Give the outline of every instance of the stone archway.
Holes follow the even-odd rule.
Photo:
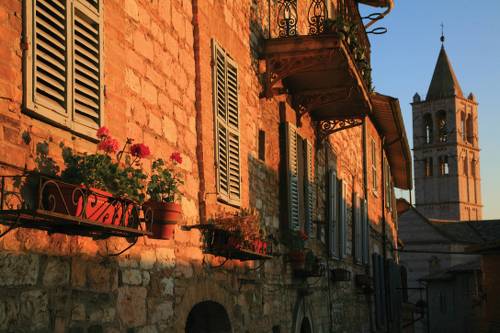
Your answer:
[[[293,333],[315,333],[312,313],[308,300],[304,297],[299,297],[296,302],[294,314],[294,318],[292,330]]]
[[[188,333],[231,333],[231,324],[226,310],[221,304],[211,301],[204,301],[195,305],[191,310],[186,321],[185,332]]]

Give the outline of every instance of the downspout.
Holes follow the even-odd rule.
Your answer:
[[[195,100],[196,122],[196,133],[197,141],[196,154],[198,170],[199,182],[198,203],[199,207],[200,223],[206,222],[206,192],[204,168],[203,145],[202,146],[203,138],[202,110],[201,99],[201,79],[200,56],[200,37],[198,0],[193,0],[192,5],[193,40],[193,45],[195,68]]]
[[[389,0],[388,3],[388,5],[386,11],[385,11],[379,15],[374,19],[373,19],[368,23],[365,25],[365,29],[367,29],[371,26],[376,22],[382,19],[391,12],[394,6],[393,0]]]

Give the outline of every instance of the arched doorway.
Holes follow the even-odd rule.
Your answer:
[[[231,324],[227,313],[224,307],[218,303],[211,301],[205,301],[195,305],[191,310],[187,319],[185,331],[187,333],[231,333]]]
[[[311,325],[308,318],[306,317],[304,317],[302,321],[300,332],[301,333],[312,333],[311,326]]]

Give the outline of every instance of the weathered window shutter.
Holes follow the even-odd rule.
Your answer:
[[[375,290],[374,294],[375,298],[375,303],[376,325],[379,329],[385,327],[386,315],[386,309],[385,292],[386,294],[385,283],[386,283],[384,269],[385,271],[384,262],[382,256],[378,254],[374,253],[372,256],[373,266],[373,270],[374,286]]]
[[[328,210],[327,214],[328,220],[328,243],[329,253],[331,257],[339,257],[338,234],[337,230],[338,220],[338,193],[337,174],[335,170],[331,169],[328,174],[328,197],[327,204]]]
[[[354,193],[353,196],[353,242],[354,259],[355,263],[362,263],[362,225],[361,214],[360,199],[357,193]]]
[[[27,55],[26,78],[26,91],[28,107],[41,115],[46,116],[62,124],[66,124],[68,120],[67,106],[68,102],[68,82],[70,82],[70,70],[67,66],[68,62],[68,45],[69,33],[67,24],[69,12],[65,0],[44,1],[38,0],[33,0],[25,5],[32,10],[27,10],[26,21],[27,29],[31,44],[31,50]]]
[[[101,97],[101,47],[100,32],[99,13],[95,10],[99,7],[96,1],[87,0],[83,2],[75,1],[73,11],[73,51],[72,55],[74,79],[73,82],[73,119],[80,124],[93,128],[98,127],[101,122],[101,115],[100,113],[102,100]]]
[[[361,209],[362,211],[361,216],[362,220],[361,223],[362,233],[361,231],[362,237],[362,263],[365,264],[369,264],[369,234],[370,230],[369,228],[368,211],[367,200],[363,198],[361,205]]]
[[[313,158],[313,148],[311,143],[306,140],[305,148],[304,152],[305,156],[306,174],[305,183],[305,228],[306,233],[310,236],[312,235],[312,226],[314,207],[314,187]]]
[[[339,238],[340,246],[339,257],[344,258],[347,252],[347,240],[346,242],[347,236],[346,234],[347,230],[347,205],[345,195],[346,197],[346,186],[345,181],[339,180],[339,192],[340,208],[339,227],[340,225],[339,232]]]
[[[25,102],[27,111],[48,119],[53,122],[86,135],[93,135],[94,130],[102,124],[102,99],[101,48],[102,50],[99,1],[93,0],[26,0],[25,25],[26,37],[30,47],[25,54]]]
[[[293,124],[287,123],[286,126],[286,149],[287,171],[287,197],[289,224],[289,228],[293,230],[300,230],[299,211],[299,196],[300,194],[298,186],[298,159],[297,142],[298,138],[296,128]]]
[[[213,66],[214,98],[214,107],[216,115],[216,154],[217,176],[217,191],[220,199],[232,204],[239,204],[241,195],[240,168],[239,118],[238,97],[238,69],[236,63],[230,59],[222,48],[221,49],[214,40],[213,45]]]

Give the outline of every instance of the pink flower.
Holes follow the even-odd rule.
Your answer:
[[[118,141],[117,140],[110,137],[106,137],[98,144],[97,148],[106,152],[107,153],[114,153],[118,151],[119,147]]]
[[[170,157],[170,161],[171,160],[177,163],[178,164],[182,164],[182,157],[180,153],[178,152],[173,152]]]
[[[102,127],[100,127],[97,131],[96,136],[101,139],[106,138],[110,136],[110,132],[108,128],[104,126]]]
[[[150,150],[148,146],[142,143],[140,144],[134,144],[130,147],[130,151],[131,155],[136,157],[143,158],[144,158],[150,155],[151,154]]]

